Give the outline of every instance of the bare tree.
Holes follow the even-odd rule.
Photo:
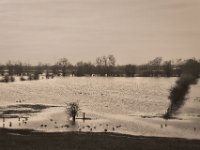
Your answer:
[[[136,66],[134,65],[128,64],[130,65],[126,65],[125,68],[125,72],[126,76],[130,77],[134,77],[136,72]]]
[[[115,57],[113,55],[109,55],[107,58],[107,56],[97,57],[96,61],[97,67],[97,71],[100,75],[104,76],[106,74],[110,75],[113,74],[113,71],[116,61]]]
[[[72,119],[75,123],[75,119],[77,118],[75,118],[78,113],[79,109],[80,111],[79,104],[76,102],[72,102],[68,104],[67,110],[69,114],[70,117],[72,117]]]
[[[163,65],[163,67],[165,74],[167,77],[171,77],[172,73],[172,66],[171,61],[165,61]]]
[[[115,66],[116,60],[114,56],[115,55],[109,55],[108,58],[108,65],[111,66]]]
[[[162,61],[162,57],[156,57],[156,58],[151,61],[150,61],[148,65],[149,65],[149,69],[152,70],[149,72],[151,72],[153,76],[158,76],[160,69],[160,68]]]
[[[67,68],[71,65],[67,58],[61,58],[56,64],[60,70],[62,70],[63,77],[64,76],[68,75],[67,74]]]
[[[97,57],[96,60],[96,65],[98,66],[102,66],[102,61],[101,57]]]

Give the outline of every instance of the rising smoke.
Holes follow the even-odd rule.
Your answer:
[[[175,86],[171,89],[170,90],[170,94],[168,98],[169,98],[170,102],[169,106],[166,113],[164,114],[164,118],[166,119],[170,119],[173,115],[177,113],[177,112],[184,104],[187,99],[187,97],[186,97],[189,92],[191,85],[193,85],[197,84],[198,79],[200,71],[200,66],[198,62],[198,61],[191,59],[187,61],[186,62],[182,67],[183,72],[182,73],[181,77],[177,80]]]

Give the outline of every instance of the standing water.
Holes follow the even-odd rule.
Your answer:
[[[0,102],[1,106],[0,110],[1,116],[7,112],[8,117],[5,123],[0,120],[0,125],[10,128],[28,128],[47,131],[69,131],[74,130],[78,131],[99,132],[104,132],[104,131],[138,135],[183,137],[188,138],[200,138],[200,117],[200,96],[198,92],[200,89],[200,84],[193,86],[190,91],[186,104],[175,117],[175,119],[167,120],[162,119],[162,115],[165,113],[169,103],[168,97],[170,88],[174,85],[177,78],[145,78],[141,77],[131,78],[122,78],[83,77],[68,77],[64,78],[57,78],[50,80],[30,81],[22,82],[18,81],[14,83],[0,83]],[[79,116],[84,112],[92,120],[77,120],[76,124],[72,127],[67,116],[65,107],[66,103],[77,102],[78,101],[81,109]],[[31,106],[37,104],[41,109]],[[11,121],[12,126],[8,126]],[[22,116],[22,120],[18,118]]]

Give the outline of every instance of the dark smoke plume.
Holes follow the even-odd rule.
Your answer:
[[[176,81],[176,85],[171,89],[170,90],[170,94],[168,98],[169,98],[170,102],[169,106],[166,113],[164,114],[164,118],[166,119],[170,119],[174,113],[175,114],[176,114],[178,110],[182,107],[187,99],[187,97],[186,97],[189,92],[191,85],[197,84],[198,79],[200,70],[199,65],[199,63],[195,60],[191,59],[187,61],[186,62],[182,67],[183,72],[182,73],[181,77]]]

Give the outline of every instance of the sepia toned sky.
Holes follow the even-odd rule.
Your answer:
[[[95,61],[96,57],[110,54],[114,54],[118,64],[134,63],[139,64],[145,63],[157,56],[161,56],[165,59],[186,58],[196,57],[200,59],[200,0],[0,0],[0,63],[4,63],[9,60],[15,61],[20,60],[35,64],[42,62],[54,63],[58,58],[67,57],[73,64],[80,60],[87,61]]]

